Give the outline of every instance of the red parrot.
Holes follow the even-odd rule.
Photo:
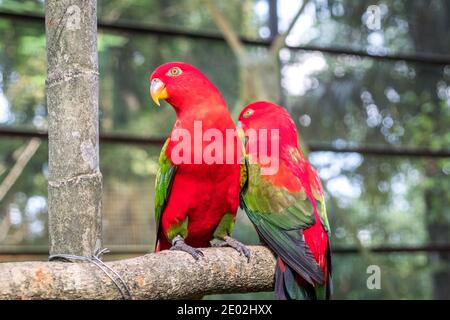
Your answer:
[[[157,225],[157,239],[155,251],[167,249],[185,251],[197,259],[203,255],[201,251],[195,248],[210,246],[231,246],[249,259],[251,251],[231,236],[239,203],[240,181],[240,166],[237,160],[227,164],[225,157],[227,152],[223,152],[223,158],[221,162],[212,163],[203,157],[201,152],[210,142],[194,136],[212,130],[225,137],[227,130],[236,130],[222,95],[209,79],[193,66],[180,62],[171,62],[159,66],[150,77],[150,95],[158,106],[160,100],[166,100],[176,111],[176,121],[171,135],[166,141],[161,151],[156,179],[155,204],[155,217]],[[220,147],[228,152],[232,152],[226,145],[226,139],[222,139]],[[175,137],[181,132],[188,133],[189,137],[184,137],[178,141]],[[180,152],[178,143],[183,143],[185,148]],[[234,134],[233,144],[238,144],[238,138]],[[188,160],[181,163],[179,157]],[[201,131],[197,133],[199,126]]]
[[[240,113],[238,127],[239,135],[244,139],[246,158],[247,180],[241,192],[241,205],[254,225],[260,237],[273,251],[278,256],[275,274],[275,294],[278,299],[329,299],[331,292],[331,254],[329,240],[330,228],[327,217],[322,186],[316,171],[303,156],[298,144],[297,130],[294,122],[286,110],[274,103],[261,101],[247,105]],[[262,169],[273,163],[277,164],[277,169],[270,173],[263,174]],[[261,136],[255,135],[260,141],[258,147],[254,147],[249,128]],[[267,143],[266,149],[261,149],[260,143],[265,136]],[[270,135],[275,128],[279,134]],[[271,154],[262,150],[272,150]]]

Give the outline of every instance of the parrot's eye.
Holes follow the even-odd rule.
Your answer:
[[[253,109],[249,109],[247,110],[243,113],[243,117],[246,118],[250,117],[254,112],[254,111]]]
[[[182,72],[183,71],[179,68],[177,67],[173,67],[168,71],[167,75],[170,76],[177,76],[181,74]]]

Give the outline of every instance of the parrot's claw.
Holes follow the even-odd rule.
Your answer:
[[[247,262],[250,262],[251,255],[251,251],[248,248],[248,247],[243,244],[235,239],[229,236],[225,236],[222,240],[215,239],[215,241],[212,241],[211,244],[214,247],[230,247],[234,249],[239,252],[240,255],[244,255],[247,259]]]
[[[181,236],[177,235],[172,241],[172,246],[169,250],[183,251],[190,254],[195,260],[199,260],[200,258],[204,256],[203,252],[186,244],[184,240]]]

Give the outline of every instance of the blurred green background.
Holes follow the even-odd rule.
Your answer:
[[[391,1],[331,0],[310,0],[286,41],[290,48],[281,49],[279,56],[282,103],[289,110],[306,142],[334,147],[380,148],[386,151],[400,147],[448,153],[450,142],[450,2],[443,0],[395,0]],[[426,156],[426,152],[414,155],[376,155],[363,152],[310,152],[310,160],[318,170],[325,186],[329,216],[333,230],[335,299],[450,299],[450,158]],[[100,74],[101,132],[163,139],[169,134],[175,118],[172,109],[166,104],[155,108],[148,95],[148,78],[153,69],[165,61],[180,60],[196,65],[216,84],[230,106],[234,106],[239,96],[239,64],[225,41],[172,35],[157,30],[179,30],[221,35],[202,0],[98,0],[98,19],[104,23],[150,27],[144,33],[99,28],[98,43]],[[44,24],[38,17],[44,14],[44,0],[0,0],[0,129],[45,130],[47,125],[45,93],[46,63]],[[104,177],[103,222],[104,245],[113,251],[109,259],[131,256],[152,251],[154,242],[153,195],[159,146],[102,143],[100,148],[101,168]],[[45,260],[47,249],[47,142],[43,140],[16,180],[0,201],[0,261]],[[284,31],[302,2],[291,0],[216,0],[217,5],[241,36],[251,39],[270,40],[275,30]],[[5,180],[29,143],[29,138],[11,137],[0,132],[0,190],[5,188]],[[243,213],[239,212],[235,236],[245,243],[258,243],[254,230]],[[366,285],[368,265],[378,265],[381,269],[381,290],[369,290]],[[368,25],[367,7],[377,4],[380,15],[380,27],[375,30]],[[271,293],[212,296],[206,298],[273,298]],[[256,56],[268,48],[263,46],[247,45]],[[401,55],[424,57],[427,61],[403,61]],[[385,248],[384,252],[372,252],[366,248]],[[393,59],[380,59],[379,55],[393,55]],[[309,46],[309,50],[300,50],[294,46]],[[395,248],[417,248],[398,252]],[[271,24],[274,12],[279,21]],[[347,51],[363,52],[358,55]]]

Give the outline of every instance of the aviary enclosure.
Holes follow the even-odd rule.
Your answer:
[[[0,0],[0,298],[71,298],[75,299],[166,298],[243,299],[272,298],[274,257],[261,244],[245,213],[239,211],[234,236],[254,252],[249,264],[230,248],[204,250],[207,259],[193,264],[189,257],[176,251],[153,254],[155,231],[153,195],[159,152],[175,121],[175,112],[165,103],[155,108],[149,97],[149,75],[158,65],[170,61],[184,61],[197,66],[220,89],[235,120],[242,107],[253,100],[272,100],[286,107],[300,131],[302,145],[322,179],[332,233],[334,299],[450,299],[450,2],[443,0],[380,1],[332,0],[136,0],[84,1]],[[91,257],[99,247],[111,249],[102,259],[117,273],[99,270],[105,266],[93,259],[88,263],[47,262],[49,254],[64,253]],[[49,219],[49,203],[54,210]],[[70,33],[72,27],[83,32]],[[80,147],[83,153],[71,152]]]

